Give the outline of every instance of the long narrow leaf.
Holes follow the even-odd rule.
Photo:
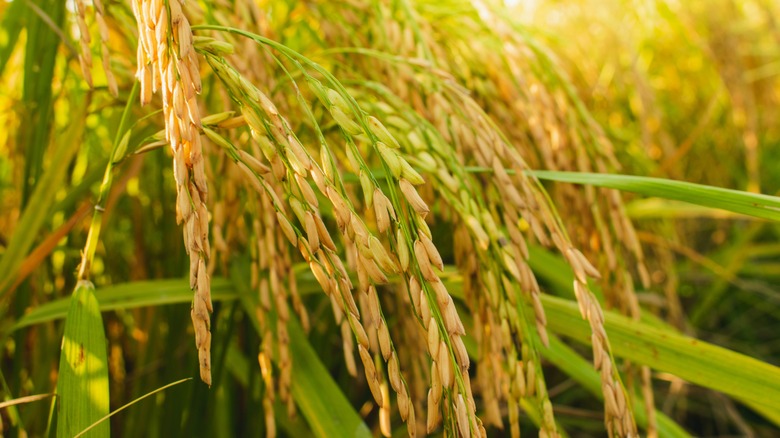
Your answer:
[[[57,386],[59,411],[57,429],[57,437],[71,437],[91,426],[109,413],[109,387],[108,382],[107,347],[102,318],[92,283],[81,280],[72,296],[64,333]],[[106,437],[110,435],[109,424],[104,422],[93,428],[87,436],[93,437]]]
[[[625,175],[552,171],[534,171],[530,173],[540,179],[547,180],[605,187],[673,200],[682,201],[697,205],[725,210],[770,220],[780,220],[780,198],[772,196],[666,179]]]
[[[593,366],[556,336],[550,336],[549,348],[543,351],[544,357],[583,386],[592,394],[603,401],[603,393],[600,378]],[[661,412],[656,412],[659,436],[667,438],[686,438],[691,436],[670,418]],[[633,408],[638,425],[647,427],[647,415],[642,400],[635,399]]]
[[[719,391],[741,400],[750,400],[752,404],[776,410],[780,399],[780,368],[723,348],[667,330],[653,327],[609,311],[605,313],[605,327],[615,354],[640,364],[647,365],[657,370],[671,373],[693,383]],[[590,342],[590,333],[587,321],[582,319],[576,303],[543,294],[542,299],[548,319],[548,326],[551,331],[585,343]]]
[[[96,292],[101,311],[124,309],[188,302],[192,301],[192,292],[186,282],[179,279],[173,280],[161,280],[136,282],[104,287]],[[14,331],[27,326],[64,318],[67,312],[69,304],[68,299],[61,299],[38,307],[28,313],[13,326]],[[223,301],[235,299],[236,294],[229,282],[223,278],[214,278],[212,282],[212,298],[216,301]]]

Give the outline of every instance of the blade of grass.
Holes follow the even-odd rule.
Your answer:
[[[86,281],[80,281],[70,300],[70,309],[66,320],[61,355],[57,388],[59,409],[57,425],[57,437],[73,436],[109,413],[109,393],[107,347],[102,318],[92,284]],[[110,435],[109,424],[103,423],[92,432],[90,436],[105,437]]]
[[[53,102],[52,94],[54,70],[60,39],[52,27],[56,28],[61,27],[64,18],[65,2],[58,0],[36,0],[33,4],[46,13],[49,20],[42,19],[31,7],[26,9],[27,25],[22,102],[20,107],[23,115],[18,144],[26,145],[25,176],[22,194],[22,205],[26,205],[32,195],[42,171],[44,154],[49,145],[50,134],[54,126]],[[65,162],[53,161],[53,167],[65,167]]]
[[[33,395],[14,399],[10,400],[0,403],[0,409],[2,409],[11,406],[28,403],[36,401],[45,399],[54,395],[55,394],[36,394],[38,395]]]
[[[647,196],[652,196],[685,202],[697,205],[725,210],[765,219],[774,220],[780,220],[780,198],[772,196],[666,179],[625,175],[552,171],[531,171],[530,174],[540,179],[578,184],[591,185],[627,191]]]
[[[98,299],[101,312],[105,311],[190,302],[192,298],[192,293],[186,281],[179,279],[173,280],[162,280],[135,282],[103,287],[94,294]],[[23,317],[13,326],[13,331],[24,327],[58,319],[62,319],[66,315],[69,303],[67,298],[50,302],[37,307]],[[214,301],[223,301],[232,300],[237,297],[235,291],[228,280],[222,278],[214,278],[211,283],[212,289],[212,297]]]
[[[144,399],[167,389],[171,387],[193,379],[191,378],[184,378],[156,389],[142,396],[137,398],[104,416],[73,437],[76,438],[81,437],[94,428],[95,428],[104,423],[104,421],[108,419],[112,416],[143,400]]]
[[[290,337],[290,348],[293,359],[295,377],[292,387],[293,396],[316,436],[324,438],[333,436],[372,437],[370,431],[333,379],[317,355],[296,319],[291,316],[288,325],[288,329]]]

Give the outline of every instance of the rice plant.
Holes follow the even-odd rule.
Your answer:
[[[498,2],[489,0],[195,1],[14,0],[0,4],[0,115],[7,129],[0,133],[0,394],[0,436],[402,436],[726,436],[773,436],[780,424],[780,347],[774,338],[780,307],[773,284],[780,201],[771,163],[777,141],[777,29],[773,2],[717,0],[711,8],[657,1]]]

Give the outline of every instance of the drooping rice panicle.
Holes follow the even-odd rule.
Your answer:
[[[182,9],[183,3],[178,0],[167,2],[160,0],[134,0],[132,6],[137,21],[139,35],[137,77],[141,85],[141,104],[150,104],[153,92],[161,91],[166,139],[172,148],[174,173],[177,189],[177,222],[183,224],[185,247],[190,257],[190,286],[195,292],[191,313],[199,356],[201,380],[211,385],[211,339],[209,314],[212,310],[207,262],[210,255],[207,202],[208,192],[200,134],[201,123],[197,97],[201,90],[199,65],[193,45],[193,38],[189,23]]]

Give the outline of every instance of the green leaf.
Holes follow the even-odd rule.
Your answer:
[[[179,279],[135,282],[103,287],[96,293],[101,311],[104,311],[191,302],[193,294],[186,281]],[[13,326],[12,331],[28,326],[59,319],[65,317],[69,304],[67,298],[43,304],[37,307],[28,313]],[[235,299],[236,295],[229,281],[223,278],[214,278],[211,283],[212,289],[212,299],[216,301],[223,301]]]
[[[590,363],[555,336],[549,336],[549,348],[542,351],[545,358],[580,384],[600,400],[603,400],[603,395],[600,376]],[[688,438],[689,434],[670,418],[661,412],[656,412],[659,436],[667,438]],[[634,397],[633,410],[636,417],[637,425],[647,428],[647,416],[643,402],[639,397]]]
[[[57,437],[71,437],[91,426],[109,413],[109,393],[107,359],[107,347],[102,318],[94,291],[94,287],[89,281],[80,281],[70,300],[70,309],[67,316],[61,352],[57,390],[58,394],[58,408]],[[109,423],[102,422],[90,430],[87,437],[106,437],[110,435]]]
[[[647,365],[656,370],[670,373],[690,382],[728,394],[763,412],[776,410],[780,394],[780,368],[744,355],[696,339],[681,335],[671,330],[654,327],[644,323],[635,321],[611,311],[604,311],[605,327],[614,354],[640,364]],[[541,296],[548,320],[548,327],[552,332],[563,335],[584,343],[590,343],[590,331],[588,323],[581,316],[575,302],[546,295]]]
[[[25,59],[23,69],[24,75],[22,101],[18,106],[22,121],[18,134],[18,144],[25,145],[25,182],[22,189],[22,203],[26,204],[41,175],[45,152],[48,148],[54,123],[53,102],[53,86],[54,72],[60,40],[58,32],[64,22],[65,10],[65,2],[58,0],[25,1],[27,8]],[[66,162],[52,161],[54,167],[66,167]]]
[[[702,206],[720,209],[766,219],[780,221],[780,198],[773,196],[765,195],[665,179],[614,174],[608,174],[550,171],[530,171],[529,173],[539,179],[598,186],[632,192],[647,196],[651,196],[680,201]]]
[[[293,358],[294,376],[292,390],[293,396],[315,435],[322,438],[338,436],[364,437],[369,438],[372,434],[331,376],[317,355],[296,319],[292,316],[287,324],[290,337],[290,348]]]

